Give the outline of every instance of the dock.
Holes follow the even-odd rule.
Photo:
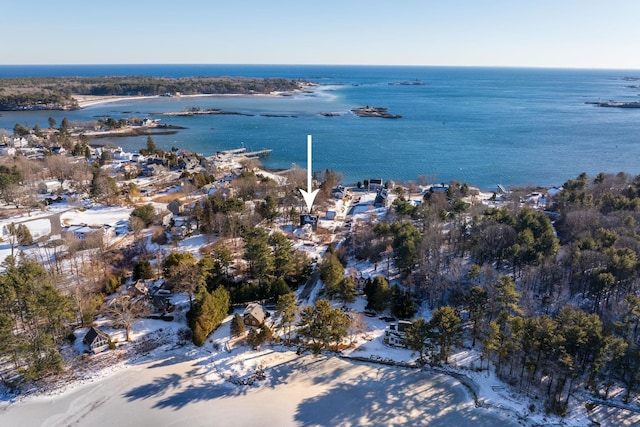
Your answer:
[[[266,158],[273,151],[270,149],[266,149],[248,152],[246,148],[238,148],[240,149],[224,150],[219,152],[216,154],[223,156],[239,157],[252,158]]]
[[[220,151],[219,154],[224,155],[239,155],[246,152],[246,148],[238,148],[240,149],[236,149]]]
[[[264,149],[262,150],[254,151],[250,152],[246,152],[242,155],[247,158],[265,158],[269,156],[269,154],[273,151],[270,149]]]

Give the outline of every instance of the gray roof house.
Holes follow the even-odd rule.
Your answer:
[[[110,339],[108,335],[96,327],[91,327],[84,337],[83,339],[83,343],[89,346],[92,353],[96,354],[108,349]]]
[[[261,305],[257,303],[248,304],[243,313],[243,317],[244,323],[248,326],[260,326],[264,321],[266,317],[265,311]]]

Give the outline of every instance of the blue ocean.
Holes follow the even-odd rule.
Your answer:
[[[253,150],[268,148],[274,150],[264,164],[273,168],[306,167],[306,135],[313,135],[313,170],[331,168],[343,174],[345,184],[375,178],[407,182],[423,175],[430,182],[463,181],[484,189],[495,189],[497,184],[508,186],[536,185],[556,187],[583,172],[588,174],[625,172],[631,175],[640,174],[640,109],[598,107],[587,103],[601,100],[640,101],[640,71],[448,67],[229,65],[96,65],[60,66],[0,66],[0,77],[54,76],[148,75],[174,77],[212,75],[291,78],[308,80],[318,84],[312,92],[283,97],[239,97],[162,98],[102,104],[76,111],[2,112],[0,128],[12,130],[15,124],[48,126],[48,117],[83,122],[106,116],[118,118],[145,117],[152,113],[181,111],[192,107],[215,108],[249,114],[253,116],[228,115],[185,117],[162,117],[163,122],[188,128],[171,135],[156,135],[153,140],[162,148],[182,147],[208,156],[220,150],[244,147]],[[354,115],[350,109],[366,106],[386,107],[390,113],[401,115],[400,119],[365,118]],[[130,150],[137,150],[147,144],[144,137],[99,139]],[[335,113],[329,117],[320,113]]]

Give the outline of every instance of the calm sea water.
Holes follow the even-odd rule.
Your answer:
[[[207,155],[220,150],[244,146],[250,149],[271,148],[273,152],[265,164],[273,168],[306,167],[306,134],[314,135],[314,170],[329,168],[342,172],[346,183],[377,177],[396,180],[411,180],[423,174],[433,182],[446,182],[455,179],[486,189],[494,189],[496,185],[559,185],[583,172],[594,175],[600,172],[616,173],[622,171],[635,175],[640,173],[640,109],[599,108],[584,102],[603,100],[639,101],[640,89],[628,87],[639,84],[624,77],[640,77],[640,71],[567,70],[445,67],[300,66],[176,65],[88,65],[84,66],[0,66],[0,77],[45,76],[149,75],[175,77],[201,75],[218,75],[297,78],[311,80],[321,85],[312,93],[286,97],[242,97],[166,98],[105,104],[71,112],[4,112],[0,118],[0,128],[11,129],[17,123],[46,127],[48,117],[55,117],[58,123],[65,117],[72,121],[88,121],[103,117],[144,117],[155,112],[180,111],[192,107],[217,108],[251,114],[255,116],[164,117],[163,122],[188,127],[173,135],[153,136],[157,145],[166,149],[176,145]],[[395,120],[356,117],[349,110],[366,105],[385,107],[404,118]],[[146,144],[146,137],[110,139],[114,144],[135,151]],[[399,85],[394,83],[419,80],[424,85]],[[321,112],[338,113],[337,117],[324,117]],[[260,114],[285,115],[294,117],[265,117]]]

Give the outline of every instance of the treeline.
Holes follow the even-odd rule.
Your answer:
[[[67,77],[45,78],[20,78],[0,79],[0,110],[43,109],[69,109],[78,107],[72,95],[115,96],[149,96],[181,93],[186,95],[201,94],[266,94],[277,91],[285,92],[300,89],[303,83],[299,81],[279,78],[203,77],[192,77],[174,78],[143,76],[108,77]]]
[[[69,96],[57,93],[37,92],[31,93],[24,93],[8,95],[4,95],[0,94],[0,111],[33,110],[51,110],[72,109],[77,108],[77,102]]]
[[[203,77],[189,77],[173,79],[142,76],[136,77],[106,77],[98,79],[83,79],[74,83],[69,86],[73,93],[84,95],[113,95],[120,96],[143,95],[157,95],[181,93],[186,95],[195,94],[246,94],[257,93],[266,94],[275,91],[291,91],[300,88],[300,82],[293,80],[269,78]]]
[[[4,364],[8,362],[19,376],[7,378],[0,375],[3,384],[14,386],[23,381],[27,382],[41,377],[46,374],[62,372],[63,362],[60,350],[62,344],[73,340],[71,326],[77,315],[73,301],[69,296],[63,295],[57,287],[55,280],[44,268],[34,261],[23,259],[17,260],[10,256],[3,263],[4,273],[0,275],[0,359]]]
[[[640,315],[640,177],[600,174],[592,178],[584,174],[566,182],[546,213],[525,205],[524,193],[513,193],[501,208],[463,203],[459,193],[463,186],[455,185],[445,193],[426,193],[422,205],[415,207],[405,202],[400,190],[387,218],[375,226],[358,229],[349,242],[350,253],[357,257],[372,260],[383,274],[394,264],[404,283],[416,297],[429,303],[432,309],[451,308],[455,317],[448,311],[446,325],[459,325],[473,344],[480,347],[485,362],[492,362],[498,375],[527,395],[544,400],[547,411],[564,414],[570,398],[578,390],[586,390],[603,399],[610,398],[613,392],[627,402],[635,399],[640,388]],[[413,348],[425,352],[430,363],[442,363],[449,354],[438,342],[443,325],[433,321],[414,325]],[[392,302],[388,290],[386,303],[378,309],[388,308]],[[457,336],[457,327],[446,334]]]

